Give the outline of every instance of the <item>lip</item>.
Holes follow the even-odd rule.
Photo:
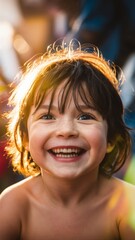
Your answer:
[[[54,155],[50,153],[51,157],[52,156],[55,161],[59,162],[63,163],[61,162],[66,163],[70,163],[79,161],[81,158],[81,154],[80,156],[72,157],[68,158],[70,157],[67,158],[63,157],[65,158],[61,157],[57,157]]]

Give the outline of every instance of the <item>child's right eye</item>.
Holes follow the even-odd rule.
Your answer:
[[[53,115],[49,114],[45,114],[41,116],[40,119],[49,120],[55,119]]]

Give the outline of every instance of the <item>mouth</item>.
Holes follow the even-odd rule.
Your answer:
[[[82,154],[86,152],[86,150],[78,147],[56,147],[58,148],[53,148],[49,150],[48,151],[48,152],[57,158],[69,159],[78,157],[82,155]]]

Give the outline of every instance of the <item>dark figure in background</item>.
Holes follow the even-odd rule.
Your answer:
[[[7,121],[5,117],[4,118],[4,113],[10,110],[10,107],[7,105],[9,96],[10,96],[10,91],[11,93],[12,89],[8,83],[7,79],[5,77],[1,71],[0,74],[0,193],[1,193],[3,189],[12,184],[22,179],[22,176],[18,174],[13,172],[11,167],[9,163],[10,163],[10,157],[6,155],[5,148],[7,144],[7,138],[6,134],[7,130],[6,127]]]
[[[55,9],[65,12],[66,16],[66,22],[65,26],[67,27],[65,31],[61,36],[55,35],[55,29],[52,28],[52,37],[54,41],[59,37],[65,37],[71,39],[74,37],[78,39],[82,43],[90,42],[98,46],[106,58],[117,63],[121,68],[126,61],[128,57],[135,49],[135,9],[135,1],[121,0],[84,0],[65,1],[59,0],[45,0],[45,6],[46,12],[52,13],[57,12],[53,10]],[[57,19],[58,15],[55,15],[54,21]]]

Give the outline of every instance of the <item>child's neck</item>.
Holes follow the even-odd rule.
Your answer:
[[[83,201],[85,201],[88,197],[92,197],[96,195],[99,190],[100,186],[101,178],[100,180],[98,179],[102,177],[96,172],[94,173],[89,173],[75,179],[70,180],[68,179],[63,179],[57,178],[48,174],[44,173],[41,175],[44,189],[48,197],[56,204],[60,204],[68,206],[79,204]]]

